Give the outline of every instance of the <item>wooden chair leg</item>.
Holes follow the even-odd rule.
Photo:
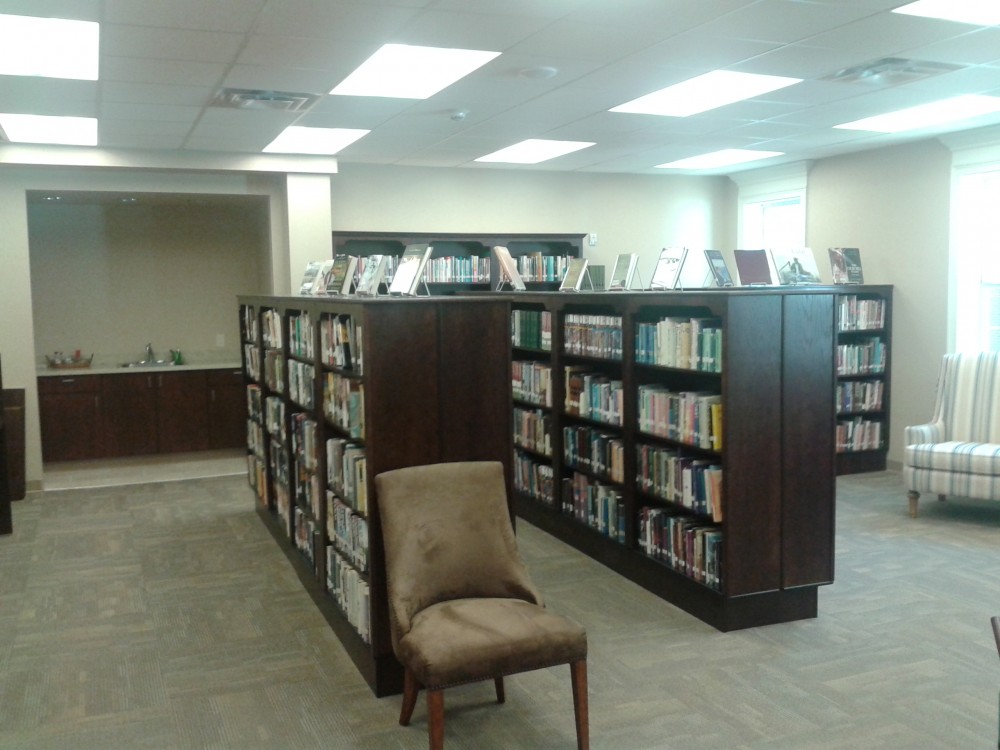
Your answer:
[[[586,659],[570,663],[573,698],[578,750],[589,750],[589,721],[587,675]]]
[[[909,509],[909,514],[911,518],[917,518],[917,511],[918,500],[921,493],[915,491],[908,491]]]
[[[443,690],[426,690],[427,699],[429,734],[429,744],[430,750],[443,750],[444,736],[444,711]]]
[[[505,690],[504,686],[503,677],[502,676],[495,678],[495,687],[496,691],[497,703],[501,704],[505,703]]]
[[[419,690],[419,685],[410,669],[404,669],[404,688],[403,697],[399,721],[400,725],[408,726],[412,716]]]

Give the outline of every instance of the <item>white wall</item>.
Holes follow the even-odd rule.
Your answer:
[[[948,275],[951,152],[936,140],[926,140],[903,146],[874,150],[817,161],[808,175],[807,238],[822,267],[828,246],[860,247],[866,283],[894,285],[891,375],[891,423],[889,460],[897,464],[903,459],[903,427],[930,420],[938,369],[947,345]]]
[[[332,179],[332,227],[340,231],[461,232],[478,233],[598,233],[597,247],[584,247],[585,255],[592,263],[605,265],[609,274],[618,253],[635,252],[640,254],[639,272],[647,285],[660,248],[677,244],[697,248],[732,246],[735,234],[732,184],[726,177],[642,176],[479,169],[440,169],[361,165],[340,162],[338,175]]]

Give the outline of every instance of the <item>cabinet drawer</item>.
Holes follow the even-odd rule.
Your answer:
[[[45,376],[37,378],[39,395],[71,393],[98,393],[100,389],[100,377],[92,375],[75,376],[70,374],[63,376]]]
[[[244,384],[244,379],[242,371],[238,369],[223,369],[207,371],[207,375],[208,385],[212,387],[238,387],[242,388]]]

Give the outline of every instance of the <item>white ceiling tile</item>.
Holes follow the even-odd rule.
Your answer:
[[[280,35],[253,35],[248,38],[246,45],[239,53],[237,60],[239,64],[254,65],[270,65],[294,68],[321,69],[338,73],[334,85],[351,71],[374,51],[370,43],[353,42],[342,44],[332,44],[329,40],[312,37],[296,37]],[[345,65],[344,60],[350,61]]]
[[[0,76],[0,111],[11,113],[86,116],[94,116],[96,107],[96,96],[100,84],[94,81],[59,79],[41,79],[18,76]]]
[[[93,21],[97,22],[101,20],[101,14],[102,0],[4,0],[0,6],[0,12],[5,14],[60,18],[75,20]]]
[[[107,54],[119,57],[148,58],[162,60],[183,60],[207,62],[226,62],[231,61],[243,42],[243,35],[233,33],[187,29],[175,29],[113,24],[101,24],[101,43],[102,55]]]
[[[108,81],[101,84],[101,101],[110,102],[156,104],[168,102],[172,105],[199,107],[207,105],[211,100],[215,92],[215,87],[202,86],[157,85],[129,82]]]
[[[197,107],[184,106],[171,104],[160,104],[117,102],[101,102],[99,109],[99,117],[104,118],[132,120],[164,120],[185,123],[194,122],[201,110]]]
[[[267,0],[170,0],[166,2],[150,2],[146,0],[104,0],[104,12],[102,20],[106,23],[186,29],[195,29],[244,33],[252,29],[258,15]]]
[[[698,30],[702,33],[735,39],[753,39],[777,43],[791,43],[807,39],[816,35],[872,14],[857,7],[846,4],[823,5],[792,0],[761,0],[706,23]]]
[[[102,56],[100,67],[100,81],[121,81],[153,84],[178,85],[213,86],[221,80],[227,69],[226,64],[180,60],[153,60],[130,57]]]
[[[321,94],[325,95],[335,84],[335,75],[329,71],[312,69],[278,66],[237,64],[230,69],[221,83],[221,87]]]
[[[901,56],[911,58],[963,65],[971,65],[995,62],[1000,60],[1000,27],[991,27],[977,30],[913,48],[902,50]]]
[[[378,41],[391,38],[399,29],[419,12],[419,7],[402,7],[402,2],[390,4],[346,2],[342,0],[269,0],[257,23],[255,33],[305,37],[319,37],[329,41],[351,39]]]

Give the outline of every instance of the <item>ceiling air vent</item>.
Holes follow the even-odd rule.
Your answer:
[[[868,85],[884,87],[898,85],[958,70],[964,66],[937,62],[888,57],[861,65],[845,68],[827,76],[821,80],[849,83],[860,83]]]
[[[319,99],[320,95],[307,93],[227,88],[220,91],[213,100],[212,106],[242,109],[262,109],[276,111],[299,112],[307,110]]]

